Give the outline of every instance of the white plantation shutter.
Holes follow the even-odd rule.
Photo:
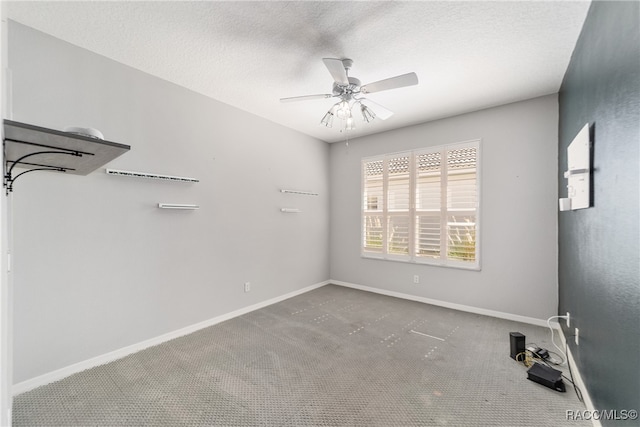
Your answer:
[[[407,152],[367,159],[362,161],[363,183],[363,204],[362,211],[363,235],[362,256],[468,268],[479,268],[478,239],[478,206],[479,198],[478,161],[479,141],[474,142],[435,147],[413,152]]]
[[[386,163],[387,179],[387,206],[387,253],[395,255],[409,255],[409,236],[410,232],[409,225],[410,203],[410,156],[406,155],[388,159]]]
[[[416,257],[423,258],[440,259],[441,250],[441,209],[442,205],[441,194],[441,163],[442,153],[438,151],[419,154],[416,157],[417,166],[416,171],[417,176],[416,183],[416,238],[417,244]]]
[[[469,147],[447,151],[447,255],[449,259],[457,261],[469,261],[474,262],[476,258],[476,226],[477,194],[476,175],[477,147]]]
[[[367,252],[378,253],[383,253],[384,241],[384,228],[385,222],[383,214],[384,193],[383,184],[383,175],[384,161],[381,159],[363,163],[363,228],[363,250]]]

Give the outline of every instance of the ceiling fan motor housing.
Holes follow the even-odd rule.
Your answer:
[[[358,93],[360,91],[361,81],[354,77],[348,77],[349,85],[345,86],[344,85],[340,85],[336,82],[333,83],[333,88],[332,92],[334,96],[350,95],[354,93]]]

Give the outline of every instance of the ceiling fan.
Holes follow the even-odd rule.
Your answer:
[[[303,101],[317,99],[338,98],[339,102],[333,105],[321,120],[321,124],[332,128],[334,117],[337,117],[344,122],[344,130],[351,130],[355,128],[352,112],[352,108],[359,106],[361,112],[365,122],[369,122],[376,117],[385,120],[393,114],[390,110],[362,96],[367,94],[419,84],[417,75],[413,72],[362,85],[360,79],[347,75],[354,62],[350,59],[322,58],[324,63],[334,80],[332,93],[281,98],[281,102]]]

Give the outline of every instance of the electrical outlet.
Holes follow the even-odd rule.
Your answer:
[[[577,328],[575,328],[575,344],[578,345],[579,345],[579,329]]]
[[[568,311],[566,314],[566,325],[568,329],[570,326],[570,314]]]
[[[245,282],[244,285],[244,292],[250,292],[251,288],[251,286],[250,282]]]
[[[419,275],[414,275],[413,278],[413,283],[415,284],[419,284],[420,282],[420,280]]]

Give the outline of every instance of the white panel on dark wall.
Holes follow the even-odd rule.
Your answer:
[[[589,124],[587,123],[580,131],[569,146],[567,148],[567,171],[564,172],[564,177],[568,180],[567,189],[567,197],[559,199],[559,206],[561,211],[582,209],[590,207],[590,166],[591,156],[589,132]]]

